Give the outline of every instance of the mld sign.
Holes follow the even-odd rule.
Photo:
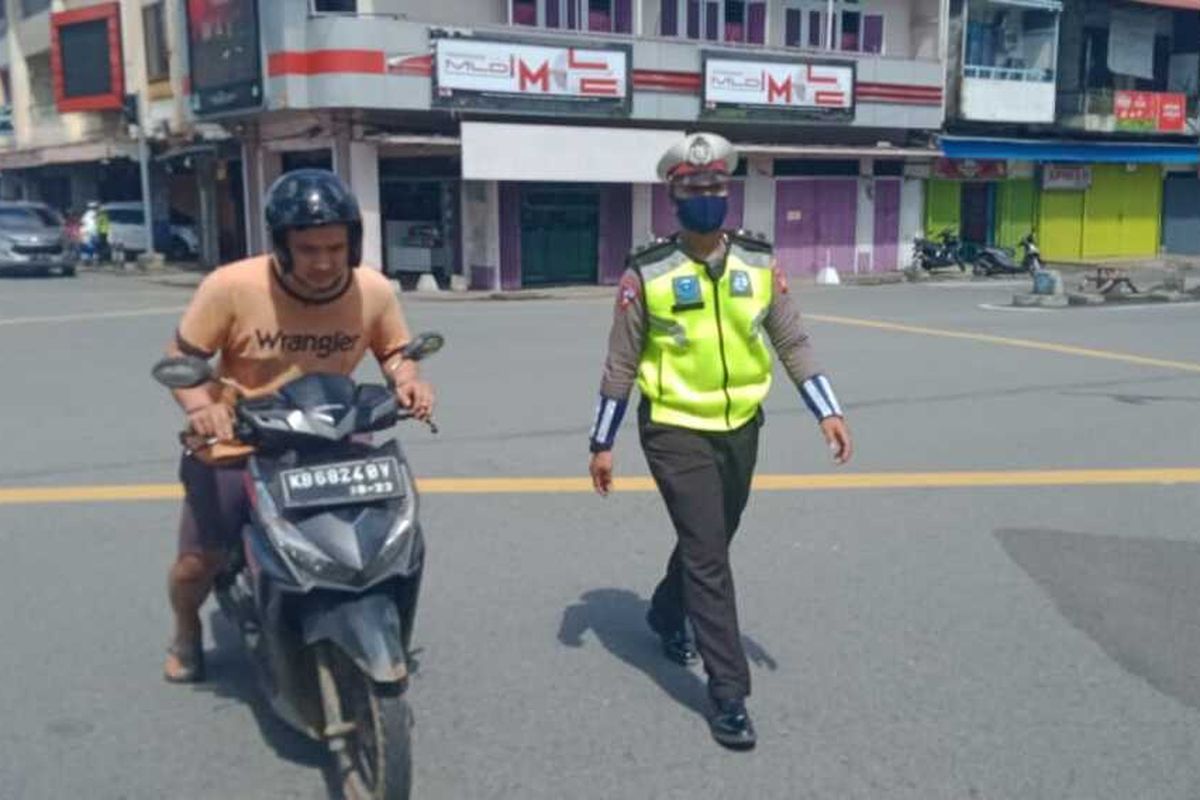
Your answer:
[[[537,113],[571,113],[623,115],[628,113],[630,48],[620,45],[604,45],[581,48],[441,35],[435,33],[433,104],[438,107],[496,109]]]
[[[818,61],[793,59],[779,60],[746,60],[706,53],[704,60],[704,115],[711,118],[742,119],[784,119],[791,117],[808,120],[846,121],[854,118],[855,65],[851,62]]]

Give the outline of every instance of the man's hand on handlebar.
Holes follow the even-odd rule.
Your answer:
[[[435,400],[434,391],[430,383],[415,378],[395,385],[396,398],[399,404],[410,412],[415,419],[427,422],[431,419]]]
[[[223,403],[214,402],[189,410],[187,414],[190,428],[194,433],[209,439],[213,438],[223,441],[229,441],[234,439],[233,424],[233,415],[231,409]]]

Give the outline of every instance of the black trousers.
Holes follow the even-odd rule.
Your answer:
[[[709,693],[716,700],[739,699],[750,695],[750,675],[738,624],[734,584],[729,557],[730,545],[747,502],[757,454],[762,415],[735,431],[724,433],[703,432],[651,422],[647,403],[639,407],[639,428],[644,454],[676,530],[677,542],[667,565],[666,573],[653,594],[652,606],[661,624],[680,628],[686,619],[691,619],[697,647],[709,679]]]

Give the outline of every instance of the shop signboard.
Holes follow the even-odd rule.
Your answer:
[[[434,107],[502,110],[519,113],[627,116],[630,110],[630,77],[631,48],[627,45],[596,42],[586,47],[550,42],[533,43],[497,37],[484,39],[466,36],[450,36],[434,30],[433,103]]]
[[[1042,176],[1042,185],[1045,190],[1076,191],[1083,191],[1090,187],[1092,175],[1090,165],[1069,165],[1047,164],[1043,167]]]
[[[948,159],[943,158],[934,161],[934,176],[941,179],[952,180],[974,180],[981,181],[1006,179],[1008,173],[1007,162],[1002,160]]]
[[[748,119],[782,121],[849,121],[854,119],[856,68],[854,62],[787,58],[740,58],[727,53],[708,52],[703,55],[703,116],[714,119]]]
[[[187,0],[187,27],[192,111],[201,117],[248,110],[261,107],[263,99],[263,89],[257,0]]]
[[[1114,97],[1114,112],[1117,130],[1143,132],[1182,133],[1186,128],[1187,103],[1185,94],[1118,90]]]

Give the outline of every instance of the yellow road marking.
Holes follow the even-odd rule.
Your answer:
[[[806,318],[817,321],[858,327],[980,342],[1106,360],[1116,361],[1144,366],[1155,367],[1200,373],[1200,363],[1172,360],[1104,350],[1026,339],[912,325],[869,319],[818,314],[805,314]]]
[[[770,474],[756,476],[754,487],[763,491],[810,491],[872,489],[1053,487],[1112,485],[1200,484],[1200,468],[1182,468],[1031,470],[937,472],[892,472],[825,474]],[[48,487],[13,487],[0,489],[0,505],[177,500],[183,497],[179,484],[143,484]],[[425,494],[581,494],[593,491],[589,478],[561,477],[527,478],[430,478],[419,481],[419,490]],[[656,490],[652,479],[646,475],[616,479],[615,491],[629,493],[645,493]]]

